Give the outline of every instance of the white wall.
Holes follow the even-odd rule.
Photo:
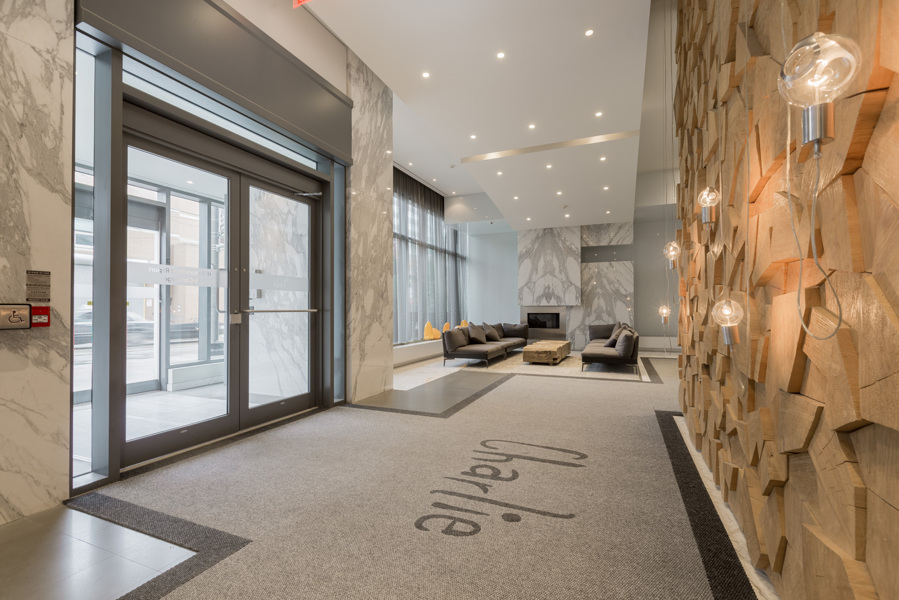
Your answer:
[[[466,320],[478,324],[483,322],[494,323],[503,322],[518,323],[520,319],[518,300],[518,233],[505,233],[499,234],[469,236],[468,274],[467,283],[468,315]]]
[[[676,272],[670,269],[662,251],[667,242],[676,238],[676,222],[673,218],[668,224],[664,221],[635,222],[634,227],[634,243],[636,247],[636,257],[634,265],[635,325],[641,336],[677,336],[678,295],[678,280]],[[657,309],[666,302],[673,311],[667,326],[662,323]]]

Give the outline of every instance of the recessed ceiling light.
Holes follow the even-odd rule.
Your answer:
[[[569,218],[570,216],[570,214],[565,214],[565,218]]]
[[[498,52],[497,54],[497,58],[501,59],[505,57],[505,56],[504,52]]]
[[[557,191],[557,195],[561,196],[562,195],[562,191]]]
[[[529,217],[528,216],[526,220],[528,221],[531,221],[531,218]]]
[[[388,187],[385,189],[390,190],[391,190],[391,187]]]
[[[392,154],[392,150],[387,150],[386,153],[388,154]]]
[[[604,189],[605,190],[609,190],[609,186],[604,186],[603,190]]]
[[[518,196],[514,196],[513,198],[514,200],[518,200],[519,198]]]
[[[547,164],[546,167],[547,169],[551,169],[552,167],[552,165],[551,164]]]
[[[477,207],[474,207],[474,210],[477,210]]]
[[[187,180],[186,183],[189,184],[193,184],[194,182],[190,180]]]
[[[455,195],[457,193],[454,191],[450,193],[453,194],[451,195]]]
[[[606,159],[606,157],[604,156],[602,157],[600,157],[600,161],[605,161]]]
[[[433,183],[434,182],[438,181],[436,179],[432,179]]]
[[[595,115],[597,117],[601,117],[603,113],[601,112],[596,112]]]
[[[529,124],[529,129],[535,129],[536,125],[534,124]]]
[[[587,36],[592,36],[594,32],[594,30],[590,29],[585,32],[586,37]]]
[[[413,163],[409,162],[408,165],[409,166],[413,166]]]
[[[422,75],[423,78],[429,78],[430,76],[429,72],[423,72]]]
[[[477,137],[477,135],[473,134],[471,136],[470,134],[470,139],[476,139]]]
[[[610,214],[611,211],[607,210],[606,213],[606,214]]]

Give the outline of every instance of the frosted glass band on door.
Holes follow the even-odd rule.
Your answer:
[[[250,273],[249,283],[251,290],[259,290],[263,289],[268,290],[309,292],[309,280],[305,277],[297,277],[259,273]]]
[[[227,287],[228,273],[223,269],[202,269],[147,263],[142,263],[129,261],[127,265],[127,281],[129,285],[139,284],[156,285],[174,285],[196,287]]]

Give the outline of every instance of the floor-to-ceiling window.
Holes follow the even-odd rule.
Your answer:
[[[401,344],[421,340],[426,322],[439,329],[447,322],[456,326],[465,316],[467,235],[444,224],[444,197],[399,170],[394,169],[393,219],[394,223],[394,344]]]

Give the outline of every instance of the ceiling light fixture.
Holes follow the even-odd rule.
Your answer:
[[[606,161],[606,157],[604,156],[602,157],[600,157],[600,161]]]
[[[557,195],[561,196],[562,195],[562,191],[557,191]]]
[[[473,139],[477,139],[477,135],[473,134],[471,136],[470,134],[470,139],[475,140]]]
[[[189,184],[193,184],[193,181],[189,180],[187,180],[186,183]]]
[[[526,218],[527,221],[531,221],[531,218],[529,217]]]
[[[410,166],[413,166],[413,163],[409,162],[408,165],[408,166],[412,167]]]
[[[612,211],[608,210],[607,209],[606,214],[610,214],[610,212]]]
[[[593,35],[594,31],[595,30],[590,29],[585,32],[585,36],[589,37]]]
[[[514,200],[518,200],[519,198],[518,196],[514,196],[513,198]]]
[[[501,59],[505,57],[505,56],[504,52],[498,52],[497,54],[497,58]]]
[[[569,218],[570,216],[571,215],[566,213],[565,216],[565,218]]]
[[[596,112],[595,115],[596,117],[600,117],[604,114],[601,112]]]
[[[529,129],[535,129],[536,125],[534,124],[529,124]]]
[[[392,154],[392,150],[387,150],[386,153],[388,154]]]
[[[609,191],[609,186],[604,186],[604,188],[603,189],[607,191],[608,189]]]
[[[547,164],[546,167],[547,169],[551,169],[552,167],[552,165],[551,164]]]
[[[502,175],[503,173],[502,171],[498,171],[497,174],[498,175]]]
[[[422,75],[423,78],[428,78],[430,77],[430,73],[428,72],[423,72]]]

